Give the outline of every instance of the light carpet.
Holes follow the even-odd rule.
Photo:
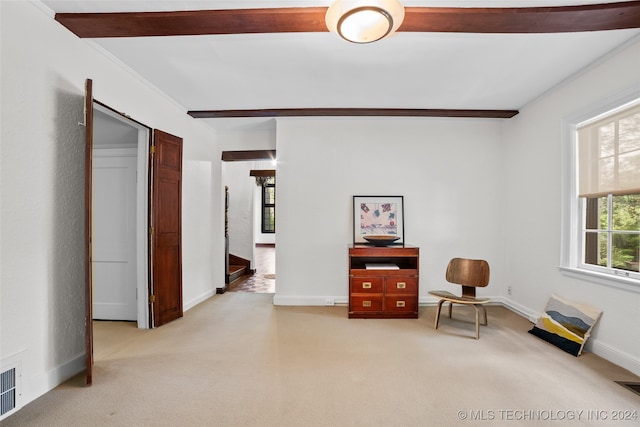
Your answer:
[[[443,317],[438,331],[433,330],[435,307],[420,307],[420,319],[347,319],[347,307],[298,307],[272,306],[272,294],[229,293],[217,295],[187,312],[183,318],[154,330],[137,330],[133,324],[114,322],[96,322],[94,386],[84,388],[82,375],[71,379],[1,422],[3,427],[24,426],[432,426],[516,425],[640,426],[640,397],[613,381],[639,381],[639,377],[588,352],[576,358],[527,333],[532,323],[503,307],[487,306],[489,326],[481,328],[479,341],[474,339],[473,311],[456,305],[453,320]],[[635,411],[637,418],[613,422],[616,411]]]

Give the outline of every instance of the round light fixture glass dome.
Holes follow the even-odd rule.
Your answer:
[[[404,7],[396,0],[337,0],[328,8],[325,19],[329,31],[336,33],[346,40],[355,43],[370,43],[383,39],[397,30],[404,18]]]

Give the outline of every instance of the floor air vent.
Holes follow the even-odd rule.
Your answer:
[[[8,370],[0,373],[0,416],[1,416],[16,408],[16,368],[12,368]]]
[[[626,388],[636,394],[640,396],[640,382],[632,382],[616,381],[616,383]]]

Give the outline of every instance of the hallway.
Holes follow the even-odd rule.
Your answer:
[[[257,245],[255,249],[255,273],[252,275],[245,275],[227,286],[227,292],[271,293],[275,293],[276,280],[275,279],[275,246],[265,246]]]

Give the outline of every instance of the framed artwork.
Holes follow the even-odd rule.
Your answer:
[[[403,196],[353,196],[353,215],[354,219],[353,236],[353,244],[367,243],[365,237],[378,236],[393,236],[397,238],[395,244],[404,244],[403,198]]]

